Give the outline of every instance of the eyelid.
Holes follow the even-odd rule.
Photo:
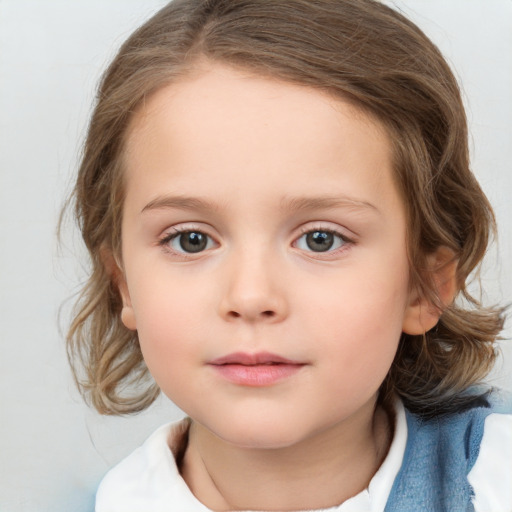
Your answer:
[[[311,221],[311,222],[301,225],[292,240],[292,246],[296,249],[309,255],[309,257],[316,259],[328,259],[331,257],[338,257],[344,252],[357,243],[357,234],[350,230],[332,222],[322,221]],[[213,228],[205,224],[192,222],[187,224],[187,222],[168,227],[158,239],[156,244],[166,252],[186,260],[199,258],[214,248],[219,247],[218,236],[212,234]],[[316,252],[312,250],[308,251],[295,247],[298,241],[302,236],[315,231],[322,231],[331,233],[340,238],[344,242],[342,246],[333,250],[321,251]],[[177,251],[170,247],[169,242],[183,233],[189,232],[200,232],[209,238],[214,244],[214,246],[196,253],[192,253]]]
[[[184,233],[195,232],[202,233],[218,247],[219,243],[216,239],[216,237],[211,234],[211,230],[206,227],[193,223],[189,224],[185,223],[167,228],[157,240],[157,245],[161,247],[165,252],[181,258],[185,260],[197,259],[213,248],[205,249],[196,253],[190,253],[183,251],[177,251],[170,246],[171,241]]]
[[[350,231],[351,234],[347,234],[348,229],[341,228],[343,227],[327,222],[318,221],[305,224],[300,227],[298,235],[295,235],[292,244],[296,249],[306,254],[311,258],[324,260],[332,258],[336,258],[356,244],[356,235]],[[321,251],[306,250],[296,247],[297,242],[305,235],[315,231],[319,231],[331,233],[339,238],[344,242],[342,246],[333,250]]]
[[[337,224],[331,222],[317,221],[313,221],[304,224],[300,226],[298,235],[294,237],[296,239],[305,234],[314,231],[324,231],[332,233],[337,235],[341,237],[348,242],[356,243],[355,242],[357,238],[357,234],[347,228],[341,226]]]

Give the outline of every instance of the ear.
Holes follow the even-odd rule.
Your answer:
[[[111,249],[103,247],[100,251],[101,258],[106,270],[115,286],[116,286],[120,294],[123,305],[121,312],[121,320],[126,327],[131,330],[136,330],[136,321],[134,311],[132,306],[127,284],[125,274],[113,253]]]
[[[419,335],[423,334],[434,327],[437,323],[445,308],[450,305],[453,301],[457,292],[457,287],[456,272],[458,261],[453,251],[446,247],[441,246],[433,253],[427,256],[428,271],[432,277],[432,281],[435,287],[435,292],[439,300],[439,304],[434,304],[416,289],[411,292],[410,301],[405,312],[402,329],[404,333],[412,335]]]

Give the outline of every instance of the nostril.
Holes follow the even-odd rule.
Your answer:
[[[268,318],[272,318],[276,315],[275,311],[270,310],[266,310],[266,311],[261,312],[261,317]],[[232,310],[233,311],[229,311],[228,315],[233,318],[239,318],[243,316],[245,316],[236,311]]]

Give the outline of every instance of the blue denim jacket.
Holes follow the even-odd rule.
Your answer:
[[[473,491],[467,477],[477,459],[483,435],[485,418],[492,413],[510,413],[510,397],[501,397],[488,394],[483,400],[479,400],[475,405],[464,411],[427,420],[422,419],[406,409],[408,437],[402,466],[396,478],[384,512],[473,512],[474,508],[472,503]]]

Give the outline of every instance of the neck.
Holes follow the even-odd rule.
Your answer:
[[[189,437],[189,443],[182,465],[182,475],[194,495],[210,509],[219,511],[236,510],[274,510],[287,511],[326,508],[338,505],[365,489],[385,457],[391,440],[388,415],[378,406],[372,414],[355,418],[316,434],[290,447],[274,449],[259,449],[243,448],[227,443],[199,424],[192,422]]]

